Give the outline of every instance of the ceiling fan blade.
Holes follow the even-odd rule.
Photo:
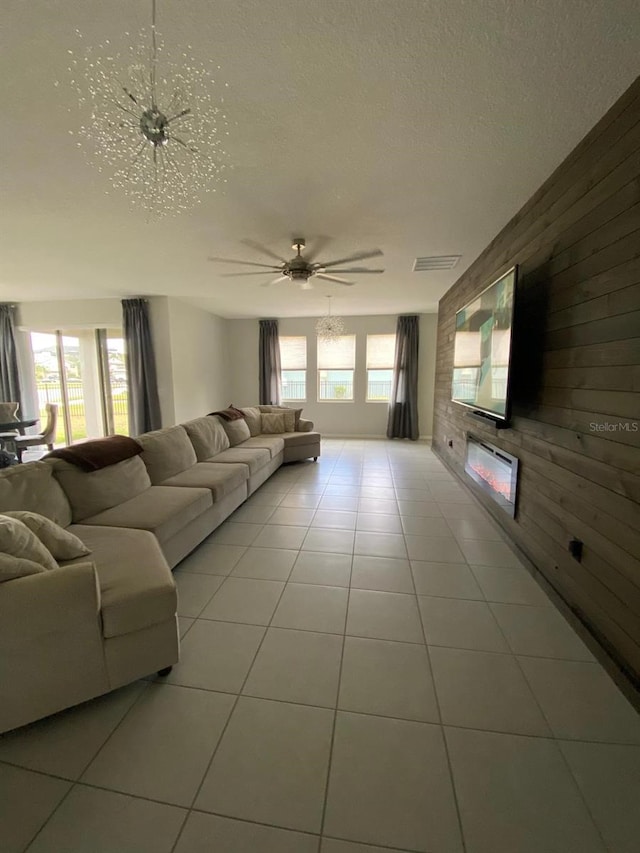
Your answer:
[[[324,263],[319,263],[318,266],[325,268],[355,261],[367,259],[369,258],[384,255],[381,249],[376,249],[368,252],[364,252]]]
[[[313,245],[305,250],[305,256],[308,262],[313,262],[317,255],[322,252],[327,245],[331,242],[331,238],[324,236],[320,236],[314,241]]]
[[[208,257],[208,261],[235,264],[250,265],[255,266],[262,267],[273,270],[273,269],[279,269],[273,265],[270,265],[259,263],[241,260],[224,258],[216,257]]]
[[[269,270],[259,271],[255,271],[232,273],[224,273],[220,274],[220,277],[237,277],[255,275],[261,275],[263,276],[268,274]]]
[[[315,277],[326,280],[331,281],[345,285],[350,286],[354,285],[356,283],[341,278],[330,275],[328,275],[321,273],[317,273]]]
[[[381,274],[386,271],[383,269],[371,269],[361,268],[339,269],[333,269],[332,267],[331,271],[332,273],[363,274]]]
[[[266,282],[265,282],[260,286],[265,287],[269,287],[282,281],[287,279],[288,277],[283,275],[273,280]]]
[[[248,239],[244,239],[239,242],[253,249],[277,260],[285,264],[287,260],[278,255],[268,248],[255,241]]]

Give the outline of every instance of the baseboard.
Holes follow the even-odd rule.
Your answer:
[[[386,435],[382,434],[341,434],[322,432],[321,433],[322,438],[343,439],[364,439],[377,440],[386,439]]]
[[[323,432],[321,432],[322,438],[333,439],[358,439],[381,440],[387,440],[386,434],[338,434]],[[420,435],[418,441],[423,442],[432,442],[432,435]]]

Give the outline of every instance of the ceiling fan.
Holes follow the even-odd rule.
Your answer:
[[[306,244],[304,238],[294,238],[292,246],[298,253],[288,261],[267,248],[253,241],[244,240],[243,243],[273,258],[280,263],[272,265],[226,258],[211,257],[207,260],[220,263],[243,264],[265,268],[264,271],[256,272],[222,273],[222,276],[264,275],[268,272],[277,273],[278,277],[261,285],[266,287],[288,279],[299,284],[301,289],[306,290],[314,288],[311,279],[314,277],[347,286],[351,286],[356,283],[332,274],[382,274],[385,269],[369,269],[361,267],[339,268],[341,265],[383,255],[382,251],[377,249],[326,262],[316,262],[310,257],[303,257],[302,252]],[[326,274],[329,269],[331,274]]]

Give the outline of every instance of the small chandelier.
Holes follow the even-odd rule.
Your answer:
[[[319,340],[327,342],[335,341],[339,337],[343,335],[345,331],[345,325],[344,320],[340,317],[331,315],[331,296],[327,296],[328,301],[328,314],[318,319],[315,326],[316,334]]]
[[[109,169],[113,185],[154,215],[174,214],[187,210],[201,201],[202,193],[213,190],[218,182],[226,182],[224,175],[228,159],[223,147],[228,125],[223,109],[224,97],[214,98],[215,81],[212,68],[182,54],[176,64],[163,50],[162,42],[156,30],[156,0],[152,0],[151,44],[143,29],[138,43],[129,45],[123,55],[114,50],[108,40],[96,47],[90,47],[73,58],[70,68],[81,106],[91,108],[91,120],[79,130],[79,145],[100,170]],[[159,54],[163,52],[163,71],[159,70]]]

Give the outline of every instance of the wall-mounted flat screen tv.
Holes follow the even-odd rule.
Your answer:
[[[518,267],[514,266],[456,313],[452,386],[452,400],[476,411],[502,421],[507,420],[509,415],[509,377],[514,299]]]

